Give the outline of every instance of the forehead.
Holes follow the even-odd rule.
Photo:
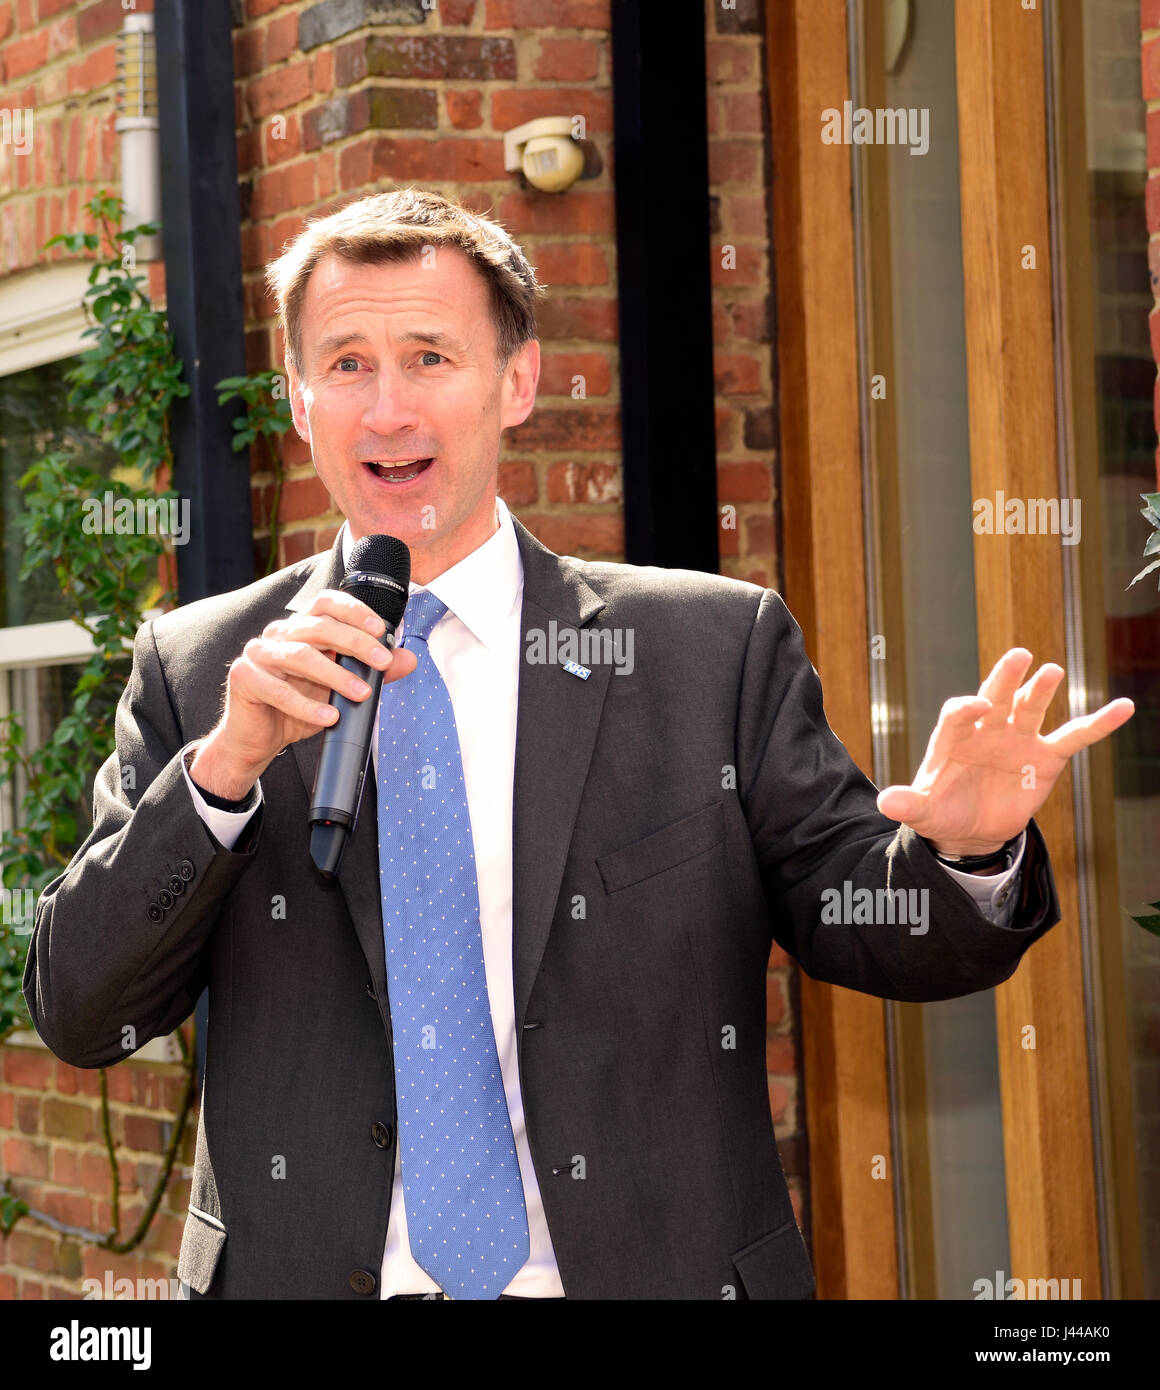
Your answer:
[[[381,264],[359,264],[331,252],[321,259],[311,274],[303,300],[301,321],[303,345],[306,350],[319,334],[343,320],[386,316],[390,321],[438,319],[444,327],[455,328],[465,337],[478,335],[481,325],[490,324],[488,288],[485,279],[462,251],[454,247],[440,247],[432,257]]]

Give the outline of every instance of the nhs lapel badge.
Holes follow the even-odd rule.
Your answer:
[[[587,681],[591,673],[590,669],[580,665],[576,662],[571,660],[564,664],[565,671]]]

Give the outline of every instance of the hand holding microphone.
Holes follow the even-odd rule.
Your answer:
[[[352,707],[367,706],[372,729],[380,684],[405,677],[416,668],[416,656],[402,647],[393,652],[384,642],[401,619],[409,583],[409,553],[403,543],[388,537],[369,537],[356,544],[344,588],[352,574],[370,573],[355,566],[360,547],[375,541],[391,541],[406,555],[407,571],[401,579],[402,601],[392,623],[366,599],[383,604],[384,586],[320,591],[306,610],[268,624],[260,636],[250,640],[228,672],[225,710],[219,723],[200,746],[189,772],[195,783],[230,801],[244,798],[276,755],[291,743],[334,727],[342,718],[333,700],[340,696]]]

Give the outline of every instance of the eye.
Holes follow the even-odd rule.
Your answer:
[[[432,350],[428,350],[421,354],[421,358],[424,359],[431,357],[437,358],[440,361],[447,360],[437,353]],[[437,365],[437,363],[428,363],[424,362],[423,365]]]
[[[341,369],[343,362],[349,362],[354,363],[357,370],[357,359],[349,356],[345,356],[339,359],[336,365]]]

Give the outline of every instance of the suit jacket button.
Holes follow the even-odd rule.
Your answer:
[[[156,902],[152,902],[148,905],[147,914],[150,920],[155,923],[162,922],[164,915],[164,911]]]
[[[354,1270],[349,1277],[349,1282],[352,1289],[358,1294],[368,1294],[373,1292],[376,1286],[376,1280],[373,1274],[365,1270]]]
[[[174,874],[169,880],[168,885],[169,890],[175,897],[179,896],[184,892],[185,886],[185,882],[178,874]]]
[[[191,860],[183,860],[178,867],[178,873],[183,881],[188,882],[194,878],[195,874],[195,867]]]
[[[385,1125],[380,1122],[375,1122],[371,1128],[371,1134],[375,1144],[382,1148],[386,1148],[390,1147],[392,1140],[392,1130],[390,1125]]]
[[[158,894],[157,901],[161,908],[167,911],[173,904],[174,900],[173,896],[167,889],[163,888]]]

